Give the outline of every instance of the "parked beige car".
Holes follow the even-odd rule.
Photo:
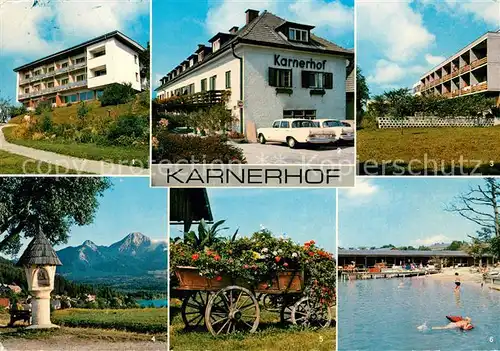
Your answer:
[[[267,141],[274,142],[279,142],[286,143],[290,148],[294,148],[301,144],[327,144],[335,142],[337,138],[333,129],[316,127],[313,121],[305,119],[280,119],[274,121],[271,128],[257,128],[257,135],[260,143],[264,145]]]
[[[317,119],[312,121],[316,127],[329,129],[334,131],[337,140],[350,141],[354,141],[354,129],[351,127],[346,127],[341,121],[333,119]]]

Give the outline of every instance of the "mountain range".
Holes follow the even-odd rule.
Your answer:
[[[128,235],[121,240],[108,246],[99,246],[87,239],[82,245],[74,247],[72,246],[56,251],[63,265],[57,268],[57,273],[73,280],[100,280],[107,277],[117,278],[121,276],[126,277],[144,277],[148,275],[154,276],[164,271],[166,276],[167,266],[167,242],[157,241],[153,241],[148,237],[140,233],[135,232]]]

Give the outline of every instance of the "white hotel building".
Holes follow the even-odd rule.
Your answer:
[[[239,129],[247,133],[260,127],[270,127],[273,120],[281,118],[333,118],[341,120],[346,118],[346,77],[354,69],[354,53],[315,35],[311,31],[314,27],[310,25],[289,22],[266,11],[260,14],[254,10],[246,10],[246,25],[241,28],[233,27],[226,33],[219,33],[209,40],[210,46],[200,44],[197,50],[161,79],[161,86],[156,89],[158,100],[168,99],[174,96],[185,95],[213,90],[219,91],[230,90],[231,94],[227,106],[239,122]]]
[[[83,101],[97,99],[102,93],[104,88],[111,83],[131,83],[133,88],[138,91],[142,89],[141,68],[138,55],[145,50],[141,45],[118,31],[114,31],[70,48],[37,60],[14,69],[17,74],[17,100],[29,108],[34,108],[40,101],[49,100],[56,106]]]

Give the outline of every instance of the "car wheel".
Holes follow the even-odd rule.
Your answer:
[[[261,144],[265,144],[266,142],[266,140],[263,134],[260,134],[259,137],[259,141]]]
[[[293,137],[289,137],[288,139],[287,137],[287,143],[290,148],[292,148],[292,149],[297,147],[297,143],[295,139]]]

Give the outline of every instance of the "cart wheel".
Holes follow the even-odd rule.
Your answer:
[[[262,300],[263,307],[267,310],[271,312],[279,312],[281,309],[284,303],[284,297],[281,295],[265,294]]]
[[[258,302],[252,292],[245,288],[237,286],[229,286],[219,291],[211,297],[206,308],[205,315],[205,322],[208,329],[214,336],[222,334],[229,334],[236,331],[255,332],[258,326],[260,317],[260,311]]]
[[[300,326],[313,327],[325,328],[330,326],[332,320],[332,316],[330,308],[324,306],[317,301],[313,301],[307,297],[303,297],[293,305],[291,313],[291,319],[292,323]]]
[[[293,303],[284,303],[282,306],[280,313],[280,320],[282,324],[287,324],[292,323],[291,317],[293,305]]]
[[[186,329],[194,329],[205,326],[205,311],[208,301],[210,297],[210,292],[196,291],[194,292],[190,292],[188,296],[184,298],[181,309],[181,315]]]

